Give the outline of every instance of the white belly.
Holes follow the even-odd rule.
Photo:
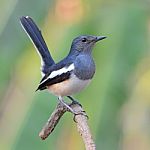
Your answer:
[[[50,92],[51,93],[57,96],[67,96],[72,95],[79,92],[87,86],[91,80],[90,79],[88,80],[82,80],[78,79],[75,75],[72,75],[71,79],[64,81],[60,83],[55,84],[47,87]]]

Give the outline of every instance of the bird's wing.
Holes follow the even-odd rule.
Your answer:
[[[24,16],[20,18],[20,21],[22,26],[31,40],[35,46],[37,50],[37,51],[41,58],[42,72],[45,74],[47,74],[50,66],[51,67],[54,63],[55,65],[55,63],[52,57],[51,56],[47,46],[44,40],[40,30],[39,29],[35,23],[32,19],[33,18],[31,18],[27,16],[25,18]]]
[[[46,87],[54,84],[62,82],[70,78],[71,73],[74,69],[74,65],[73,63],[68,66],[66,66],[59,68],[61,67],[57,68],[56,66],[55,70],[51,71],[52,72],[44,76],[40,83],[36,91],[38,90],[42,90],[46,89]]]

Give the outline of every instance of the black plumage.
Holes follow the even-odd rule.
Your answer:
[[[45,80],[42,81],[41,79],[41,82],[36,91],[39,90],[43,90],[47,88],[47,86],[49,86],[55,84],[60,83],[69,79],[71,74],[71,71],[65,73],[63,73],[60,75],[58,75],[53,78],[49,78],[44,81]]]
[[[52,57],[51,56],[47,46],[44,40],[41,32],[38,28],[37,26],[31,18],[27,16],[28,17],[21,17],[20,20],[23,27],[33,42],[35,46],[36,47],[38,52],[39,52],[41,57],[42,57],[42,71],[44,74],[48,73],[49,68],[53,65],[55,64],[55,63]]]

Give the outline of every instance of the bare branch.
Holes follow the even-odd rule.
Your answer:
[[[85,115],[77,115],[75,116],[75,120],[77,124],[77,128],[84,142],[86,149],[87,150],[96,150],[96,146],[92,137],[92,135],[90,131],[90,129],[87,122],[86,112]],[[84,112],[82,108],[78,105],[75,105],[72,107],[74,111],[79,112]]]
[[[47,122],[41,131],[40,131],[39,135],[43,141],[44,140],[53,132],[53,131],[55,127],[58,123],[60,119],[67,110],[67,109],[63,104],[59,103],[58,104],[57,106],[51,115]]]
[[[87,121],[87,116],[85,112],[80,105],[72,103],[68,105],[79,115],[75,115],[74,117],[75,123],[76,121],[78,131],[80,134],[84,142],[86,149],[87,150],[96,150],[96,147],[91,134]],[[45,125],[39,134],[42,140],[45,140],[53,131],[61,118],[66,111],[69,111],[65,106],[60,103],[59,103],[53,112]]]

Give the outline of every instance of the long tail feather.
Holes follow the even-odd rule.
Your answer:
[[[55,63],[52,57],[51,56],[51,55],[45,42],[41,33],[41,32],[35,23],[32,19],[33,18],[31,18],[27,16],[25,18],[24,16],[20,18],[21,24],[24,29],[29,37],[30,37],[31,40],[35,46],[41,58],[42,70],[42,71],[44,74],[48,73],[48,68],[54,64],[55,64]]]

